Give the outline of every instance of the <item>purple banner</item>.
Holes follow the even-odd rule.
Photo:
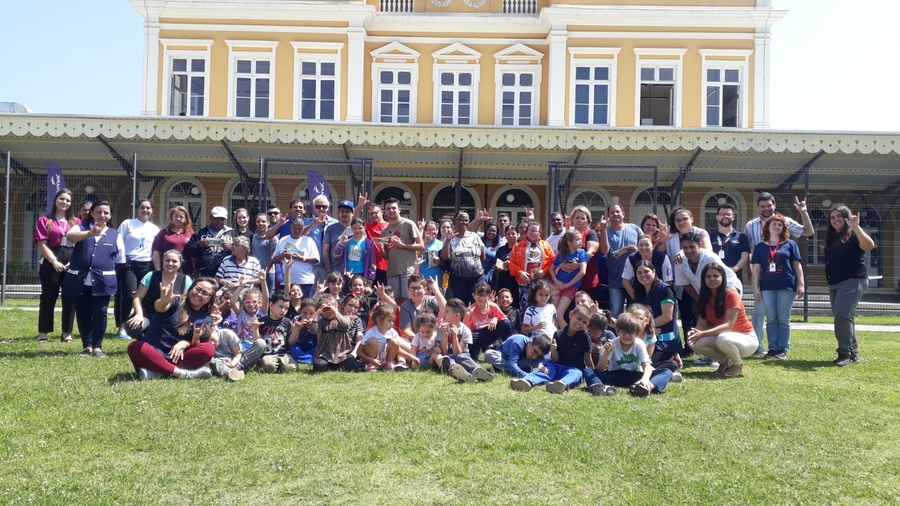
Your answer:
[[[64,177],[61,169],[58,165],[51,161],[47,161],[47,212],[49,213],[53,206],[55,197],[58,191],[66,187]],[[73,201],[72,206],[77,205]]]
[[[330,188],[326,180],[320,173],[313,171],[308,171],[307,173],[310,204],[309,209],[313,208],[313,202],[318,196],[323,195],[331,201],[330,192]]]

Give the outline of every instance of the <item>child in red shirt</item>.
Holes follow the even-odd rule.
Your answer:
[[[480,282],[475,285],[473,292],[475,303],[469,306],[464,322],[472,332],[473,341],[469,348],[469,352],[472,359],[477,361],[480,354],[483,350],[498,348],[500,342],[512,335],[512,327],[506,316],[500,308],[494,301],[495,295],[492,291],[490,285],[485,282]]]

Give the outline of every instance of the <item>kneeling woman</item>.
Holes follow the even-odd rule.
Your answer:
[[[140,379],[149,379],[168,376],[184,379],[207,378],[211,376],[210,368],[204,367],[215,355],[215,345],[210,341],[211,331],[210,309],[214,302],[214,295],[217,289],[217,283],[213,278],[202,277],[195,280],[185,295],[178,297],[174,296],[172,285],[160,284],[160,298],[153,303],[157,314],[151,319],[150,324],[141,341],[132,342],[128,347],[128,354]]]
[[[735,290],[727,287],[725,283],[726,278],[724,269],[721,264],[712,263],[705,266],[701,274],[703,282],[697,303],[698,315],[697,326],[688,332],[688,342],[696,352],[719,362],[720,366],[716,373],[731,377],[740,376],[742,372],[743,358],[752,355],[758,346],[758,342],[753,327],[747,318],[740,294]]]

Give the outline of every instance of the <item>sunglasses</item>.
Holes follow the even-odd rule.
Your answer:
[[[276,215],[282,214],[279,212],[281,211],[271,211],[267,213],[267,214],[271,216]]]
[[[315,205],[315,208],[321,210],[326,210],[330,207],[327,205]]]

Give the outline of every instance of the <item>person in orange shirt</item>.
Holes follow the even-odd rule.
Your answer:
[[[549,243],[541,239],[541,225],[537,222],[533,222],[528,225],[525,239],[516,244],[510,253],[509,266],[510,273],[517,281],[519,285],[520,301],[520,312],[524,313],[527,306],[529,291],[531,284],[538,279],[550,279],[550,270],[555,259],[555,255]]]

